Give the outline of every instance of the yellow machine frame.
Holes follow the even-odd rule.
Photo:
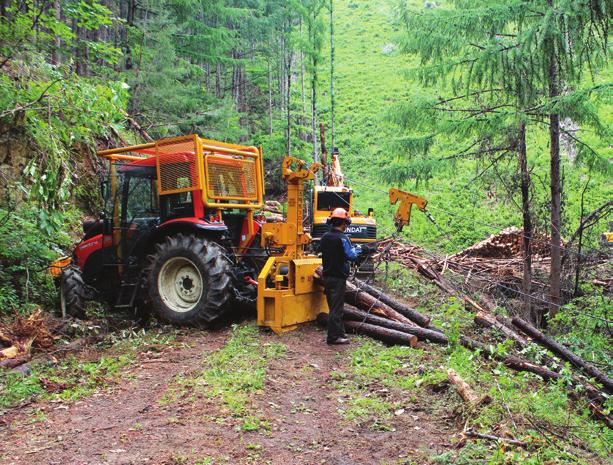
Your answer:
[[[283,223],[268,223],[263,225],[261,242],[263,247],[284,247],[283,253],[269,258],[258,276],[257,325],[269,327],[277,333],[282,333],[296,328],[298,324],[315,320],[319,313],[329,311],[321,286],[314,282],[314,272],[321,264],[321,259],[305,253],[304,248],[311,240],[310,235],[303,230],[303,203],[304,181],[315,179],[315,174],[322,165],[315,163],[308,167],[304,161],[286,155],[282,163],[282,175],[288,185],[288,203],[287,220]]]
[[[158,175],[158,191],[161,195],[189,191],[201,190],[203,203],[206,208],[233,208],[257,210],[262,208],[264,193],[262,149],[257,147],[237,145],[201,138],[198,134],[178,137],[162,139],[150,143],[99,151],[97,155],[118,162],[132,162],[155,156]],[[215,194],[211,186],[210,165],[213,161],[223,159],[229,162],[233,160],[245,162],[251,161],[255,170],[255,191],[253,196],[236,196]],[[196,183],[186,187],[170,189],[163,189],[160,168],[164,156],[171,156],[178,152],[190,154],[194,157]]]

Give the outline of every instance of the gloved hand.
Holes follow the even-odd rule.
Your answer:
[[[356,251],[358,254],[359,255],[367,255],[369,251],[368,248],[362,247],[362,245],[357,245],[356,247]]]

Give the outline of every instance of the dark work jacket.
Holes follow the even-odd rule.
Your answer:
[[[350,272],[349,261],[355,261],[359,255],[355,247],[351,246],[350,239],[343,233],[333,228],[323,235],[320,241],[320,249],[322,253],[323,269],[323,277],[347,278]]]

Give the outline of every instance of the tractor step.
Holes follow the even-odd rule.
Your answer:
[[[117,300],[114,306],[115,309],[128,308],[134,307],[134,303],[139,290],[140,279],[138,279],[134,282],[122,282]]]

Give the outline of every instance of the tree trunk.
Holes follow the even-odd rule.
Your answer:
[[[406,345],[414,348],[417,345],[418,339],[415,335],[386,328],[356,321],[345,321],[344,324],[346,329],[353,333],[367,335],[375,339],[391,344]],[[321,324],[327,324],[328,315],[325,313],[320,313],[317,318],[318,322]]]
[[[292,52],[291,50],[288,50],[286,60],[287,58],[286,73],[286,107],[287,121],[286,138],[286,149],[287,155],[291,155],[291,74]]]
[[[409,326],[417,326],[416,324],[390,307],[366,292],[359,289],[350,282],[347,282],[346,296],[346,301],[352,305],[365,310],[369,312],[373,312],[385,315],[388,318],[402,323]]]
[[[56,66],[60,64],[61,58],[60,52],[61,42],[60,35],[54,34],[53,45],[51,57],[51,63]],[[57,23],[61,23],[61,4],[60,0],[54,0],[53,9],[54,7],[54,17]]]
[[[312,63],[313,68],[312,72],[311,81],[311,125],[312,133],[313,155],[313,161],[317,163],[319,160],[319,153],[317,135],[317,113],[316,94],[317,72],[316,70],[317,62],[316,58],[313,58]]]
[[[216,88],[216,98],[222,98],[222,68],[221,63],[217,63],[216,68],[216,80],[215,84]]]
[[[558,312],[561,302],[561,190],[560,167],[560,123],[558,114],[549,114],[550,151],[550,179],[551,201],[551,256],[549,317],[553,318]],[[554,41],[549,37],[546,41],[546,47],[549,51],[548,78],[549,97],[554,98],[559,95],[558,82],[558,73]],[[553,0],[548,0],[549,7],[553,10]]]
[[[331,121],[331,133],[330,142],[331,152],[334,153],[335,149],[335,99],[334,76],[334,62],[335,54],[334,31],[334,25],[333,6],[334,0],[330,0],[330,99]]]
[[[268,132],[271,137],[273,133],[273,102],[272,79],[272,71],[271,60],[272,59],[268,58],[268,127],[269,131]]]
[[[537,342],[548,349],[555,354],[564,359],[590,376],[594,377],[599,383],[603,384],[607,392],[613,393],[613,380],[609,378],[606,374],[602,372],[576,355],[561,344],[543,334],[542,332],[535,328],[527,322],[519,318],[513,318],[512,323]]]
[[[209,62],[204,64],[205,74],[205,85],[208,93],[211,91],[211,71]]]
[[[126,15],[126,22],[128,28],[134,26],[134,22],[136,6],[136,0],[128,0],[127,10]],[[131,47],[129,41],[129,33],[126,32],[125,48],[126,52],[125,63],[125,69],[129,70],[133,68],[133,60]]]
[[[576,298],[579,294],[579,285],[581,266],[581,258],[583,237],[584,213],[584,200],[585,194],[590,182],[589,177],[583,190],[581,195],[580,218],[579,234],[578,238],[577,259],[576,267],[575,272],[574,295]]]
[[[531,314],[531,293],[532,271],[532,228],[530,212],[530,175],[527,162],[526,135],[526,125],[523,121],[520,125],[518,137],[519,141],[518,154],[521,179],[522,210],[523,220],[523,277],[522,282],[523,302],[523,314],[525,318],[529,318],[540,326],[540,317]]]
[[[503,323],[495,318],[491,315],[483,312],[478,312],[474,318],[474,322],[482,326],[498,329],[501,332],[507,337],[516,341],[519,347],[524,348],[529,344],[529,341],[512,329],[508,327]]]
[[[305,70],[304,55],[304,51],[302,46],[300,50],[301,72],[301,89],[302,107],[302,111],[305,115],[307,110],[306,105],[305,80]],[[300,37],[302,42],[303,31],[302,30],[302,20],[299,24],[300,32]]]

